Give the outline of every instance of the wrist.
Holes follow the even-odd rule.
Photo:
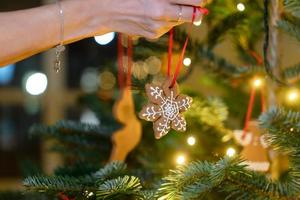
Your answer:
[[[110,20],[109,11],[108,5],[105,0],[87,0],[83,1],[79,0],[82,8],[83,8],[82,12],[83,12],[85,16],[83,17],[86,19],[86,23],[84,28],[86,33],[87,33],[87,37],[92,37],[96,35],[99,35],[107,33],[112,31],[109,27]]]
[[[103,34],[108,32],[106,24],[106,21],[103,9],[105,7],[98,6],[102,1],[96,0],[66,0],[62,1],[62,5],[64,12],[65,21],[64,25],[65,33],[64,32],[65,43],[69,43],[86,38],[91,37],[98,34]]]

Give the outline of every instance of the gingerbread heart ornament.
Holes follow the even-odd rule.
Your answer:
[[[160,86],[153,84],[146,84],[146,93],[150,102],[146,105],[145,105],[139,114],[139,117],[147,121],[153,122],[153,128],[156,140],[164,136],[172,129],[181,132],[185,132],[187,123],[182,114],[184,112],[190,108],[192,102],[192,98],[188,96],[179,94],[178,85],[176,84],[170,89],[171,79],[167,79],[162,86]]]

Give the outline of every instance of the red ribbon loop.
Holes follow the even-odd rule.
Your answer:
[[[243,130],[242,139],[246,139],[245,138],[247,134],[248,129],[250,120],[251,120],[252,113],[254,105],[256,92],[256,88],[254,86],[251,91],[250,99],[249,102],[248,106],[247,113],[245,121],[245,125]],[[261,97],[261,111],[264,112],[265,112],[265,96],[263,86],[260,87]]]
[[[123,59],[124,55],[124,48],[122,44],[123,33],[119,33],[118,36],[118,83],[120,88],[129,87],[131,86],[131,82],[132,64],[133,49],[133,45],[132,38],[129,36],[127,36],[127,72],[126,81],[125,78],[125,72]]]
[[[201,14],[206,15],[209,13],[208,9],[199,7],[194,7],[193,13],[192,16],[192,23],[190,27],[185,41],[181,52],[179,60],[176,67],[175,71],[170,87],[171,89],[175,84],[177,79],[183,64],[183,61],[186,50],[188,44],[191,31],[193,23],[194,23],[196,17],[197,11],[198,10]],[[174,29],[172,28],[170,31],[169,40],[168,59],[168,65],[167,74],[169,78],[171,75],[172,58],[173,42]]]

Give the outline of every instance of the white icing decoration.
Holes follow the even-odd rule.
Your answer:
[[[186,131],[186,122],[184,118],[179,114],[184,111],[190,108],[192,102],[192,98],[185,96],[180,95],[176,96],[172,90],[170,91],[170,95],[166,97],[162,88],[157,86],[153,86],[149,85],[149,92],[150,96],[154,98],[155,101],[151,103],[144,107],[143,111],[140,115],[142,118],[148,121],[153,121],[155,124],[157,133],[161,137],[167,134],[171,128],[171,124],[174,129],[178,131]]]

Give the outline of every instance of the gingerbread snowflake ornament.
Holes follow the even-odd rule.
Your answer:
[[[171,80],[167,79],[162,86],[160,86],[153,84],[146,84],[146,92],[149,99],[149,103],[143,107],[142,111],[139,113],[139,117],[144,120],[153,122],[153,128],[155,135],[156,139],[159,139],[167,134],[171,129],[171,128],[177,131],[181,132],[185,132],[187,123],[182,114],[185,111],[190,108],[192,102],[192,98],[188,96],[179,94],[178,87],[176,83],[172,88],[168,87],[171,85]]]

